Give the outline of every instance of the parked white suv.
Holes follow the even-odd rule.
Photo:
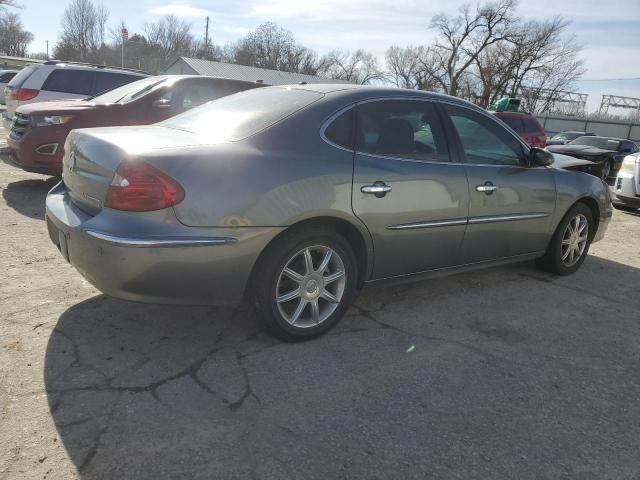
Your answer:
[[[5,129],[9,129],[16,110],[20,106],[28,103],[67,99],[82,99],[127,83],[138,80],[149,75],[142,72],[112,67],[75,63],[67,63],[55,61],[50,61],[43,63],[26,66],[11,80],[5,89],[6,103],[7,108],[3,115]]]
[[[0,104],[5,104],[5,97],[4,92],[5,88],[10,81],[20,70],[9,70],[5,69],[0,71]]]

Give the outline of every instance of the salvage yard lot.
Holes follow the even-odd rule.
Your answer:
[[[544,274],[528,263],[407,285],[364,289],[347,317],[330,334],[308,343],[286,344],[267,336],[249,310],[142,305],[105,298],[68,265],[48,239],[43,212],[44,197],[55,181],[22,171],[0,162],[0,479],[183,478],[445,479],[449,478],[510,479],[631,479],[640,476],[640,215],[616,212],[605,240],[594,245],[582,269],[572,277],[557,278]]]

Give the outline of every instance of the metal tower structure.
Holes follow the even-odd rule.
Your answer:
[[[601,105],[599,109],[600,113],[608,113],[609,107],[621,108],[626,109],[636,109],[640,114],[640,98],[629,97],[612,95],[602,95]]]
[[[524,86],[520,88],[520,92],[524,99],[539,113],[564,113],[574,115],[580,114],[585,112],[588,94],[566,91],[548,89],[534,88]]]

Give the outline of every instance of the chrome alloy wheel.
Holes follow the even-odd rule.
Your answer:
[[[561,249],[561,260],[565,266],[570,267],[576,264],[580,259],[587,245],[588,233],[588,221],[584,214],[578,214],[569,222],[563,235]]]
[[[276,304],[283,319],[291,325],[300,328],[306,328],[313,327],[325,321],[337,308],[344,294],[346,282],[346,275],[344,263],[336,251],[326,246],[314,245],[302,249],[289,258],[279,275],[276,287]]]

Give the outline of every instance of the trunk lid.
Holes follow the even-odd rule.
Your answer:
[[[159,126],[146,126],[144,127],[109,127],[73,130],[67,138],[63,160],[63,180],[73,202],[87,213],[94,215],[102,210],[107,191],[117,169],[122,162],[132,162],[145,161],[146,157],[153,158],[158,150],[167,150],[175,153],[174,149],[196,145],[202,142],[201,138],[193,133]]]

